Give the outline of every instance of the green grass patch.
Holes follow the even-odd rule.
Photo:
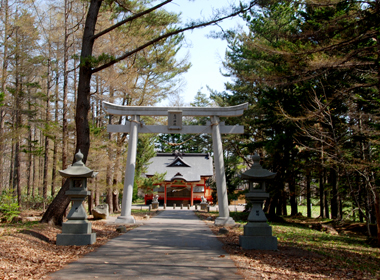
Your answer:
[[[366,237],[362,236],[330,235],[332,234],[311,229],[307,226],[305,226],[298,224],[286,224],[272,223],[273,231],[273,235],[278,238],[279,245],[284,245],[302,248],[306,250],[313,251],[331,258],[333,258],[338,261],[342,267],[348,267],[365,271],[368,271],[374,274],[379,271],[380,255],[378,248],[371,248],[366,242]]]
[[[311,209],[311,216],[312,218],[316,218],[319,217],[320,213],[320,207],[318,206],[312,206]],[[300,213],[304,216],[307,217],[307,206],[305,205],[298,205],[298,213]],[[287,205],[287,214],[290,215],[291,211],[291,206],[289,205]]]

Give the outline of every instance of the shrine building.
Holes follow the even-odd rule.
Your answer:
[[[205,153],[196,153],[182,154],[177,151],[174,153],[158,153],[156,157],[152,158],[145,174],[148,177],[152,177],[156,173],[166,173],[164,181],[161,183],[159,188],[155,190],[159,196],[158,200],[161,205],[165,203],[168,207],[174,204],[178,206],[182,204],[186,205],[190,204],[192,206],[196,203],[200,203],[202,195],[210,202],[212,202],[211,189],[206,183],[207,179],[213,176],[213,162],[211,156]],[[149,205],[152,201],[153,194],[145,194],[145,204]]]

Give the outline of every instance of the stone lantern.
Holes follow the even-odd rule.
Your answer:
[[[265,185],[266,181],[274,178],[277,174],[263,168],[260,164],[260,156],[256,154],[252,156],[253,164],[250,169],[241,174],[241,178],[249,181],[249,191],[246,195],[246,200],[252,203],[252,208],[248,218],[248,222],[244,227],[244,235],[240,236],[239,239],[240,246],[245,249],[273,250],[277,250],[277,238],[272,235],[272,228],[268,225],[266,216],[262,209],[263,203],[269,196],[265,189]]]
[[[59,171],[60,175],[68,179],[69,181],[69,189],[65,194],[70,197],[70,199],[73,205],[67,217],[68,221],[63,223],[62,228],[62,233],[57,235],[56,245],[87,245],[95,243],[96,239],[96,233],[92,233],[91,222],[88,223],[86,211],[82,204],[86,197],[90,195],[90,191],[87,190],[87,178],[95,177],[97,173],[86,167],[82,160],[84,155],[79,151],[75,156],[76,162],[64,170]]]

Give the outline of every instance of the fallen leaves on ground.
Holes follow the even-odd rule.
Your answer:
[[[213,232],[224,245],[224,249],[228,252],[238,268],[240,274],[246,279],[343,279],[380,279],[380,266],[375,276],[368,271],[358,270],[354,269],[344,258],[333,258],[316,252],[310,251],[306,247],[304,248],[278,240],[278,251],[252,250],[248,250],[242,249],[239,245],[239,236],[242,235],[242,227],[234,227],[228,228],[228,233],[224,234],[219,233],[220,227],[214,225],[214,221],[206,220],[208,214],[197,215],[206,222]],[[377,255],[378,258],[380,253],[377,247]]]
[[[84,255],[107,243],[107,241],[120,235],[116,230],[117,225],[109,225],[103,220],[92,220],[92,229],[96,234],[96,243],[84,246],[56,246],[56,235],[62,232],[61,228],[45,224],[35,223],[2,225],[0,229],[0,279],[25,279],[29,280],[46,278],[48,274],[63,268],[65,265],[78,259]],[[144,218],[145,214],[141,213],[134,215],[137,220]],[[137,226],[127,226],[128,231]]]

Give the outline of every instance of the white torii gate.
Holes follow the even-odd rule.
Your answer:
[[[238,116],[242,115],[244,110],[248,108],[248,103],[241,104],[236,106],[226,107],[163,107],[141,106],[124,106],[103,102],[104,109],[110,115],[131,116],[131,120],[126,125],[107,125],[107,132],[129,133],[128,150],[122,202],[121,214],[117,219],[117,223],[135,223],[135,219],[131,214],[132,199],[136,159],[138,133],[190,134],[207,133],[212,133],[214,159],[219,210],[219,216],[215,221],[215,225],[233,225],[235,222],[229,215],[227,191],[221,134],[244,134],[244,127],[239,125],[231,126],[227,126],[222,122],[220,122],[219,117],[225,117]],[[209,116],[212,121],[205,126],[182,126],[182,116]],[[162,125],[143,125],[140,121],[140,116],[168,116],[169,120],[168,126]]]

